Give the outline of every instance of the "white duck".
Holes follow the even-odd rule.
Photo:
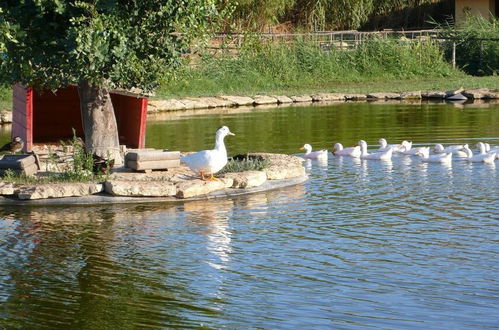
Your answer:
[[[211,150],[205,150],[190,154],[183,157],[180,159],[194,172],[200,174],[201,180],[208,181],[219,180],[212,175],[221,170],[227,163],[227,153],[224,141],[225,136],[230,135],[234,135],[227,126],[222,126],[216,131],[215,148]],[[210,178],[205,178],[205,174],[210,174]]]
[[[305,150],[304,158],[309,159],[323,159],[323,160],[328,158],[328,151],[325,149],[324,149],[317,151],[312,152],[312,148],[310,144],[305,144],[304,146],[299,149],[301,150]]]
[[[463,150],[464,145],[452,145],[445,147],[441,144],[436,144],[433,150],[436,153],[450,153],[454,154],[454,156],[461,158],[466,158],[467,156],[465,152]]]
[[[380,145],[380,148],[377,150],[380,152],[386,151],[391,147],[393,150],[393,152],[398,152],[402,150],[402,148],[407,148],[407,145],[409,142],[404,140],[401,144],[388,144],[386,139],[384,138],[380,138],[378,141]],[[411,141],[411,145],[412,147],[412,143]],[[410,148],[410,147],[408,148],[409,150]]]
[[[423,147],[415,154],[419,156],[423,162],[442,163],[448,163],[452,161],[452,152],[442,153],[437,154],[429,156],[430,148],[428,147]]]
[[[361,154],[360,158],[363,159],[367,159],[386,160],[390,160],[392,156],[393,152],[393,148],[389,147],[387,150],[375,153],[369,154],[367,151],[367,144],[364,140],[360,140],[358,144],[360,146],[361,150]]]
[[[496,153],[496,159],[499,159],[499,146],[494,146],[492,149],[489,143],[478,142],[476,145],[476,147],[480,150],[480,154],[483,154],[492,152]]]
[[[485,153],[476,155],[473,155],[473,151],[469,148],[468,144],[464,144],[463,150],[466,154],[467,155],[466,159],[471,162],[482,162],[491,164],[495,162],[494,161],[496,157],[496,153],[492,151],[492,152]]]
[[[427,148],[429,152],[429,147],[418,147],[412,148],[412,142],[409,142],[406,149],[406,146],[402,147],[401,151],[399,152],[405,155],[416,155],[421,152],[423,152],[424,153]]]
[[[342,144],[340,143],[335,143],[332,153],[337,156],[343,156],[360,157],[361,153],[361,149],[360,146],[350,147],[344,148]]]

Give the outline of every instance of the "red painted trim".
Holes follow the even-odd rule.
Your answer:
[[[148,99],[146,98],[142,98],[141,101],[140,125],[139,132],[139,148],[144,148],[145,146],[146,123],[147,117],[147,111]]]
[[[31,152],[33,147],[33,89],[30,87],[28,87],[26,93],[26,102],[27,100],[26,107],[26,142],[25,144],[24,151]]]

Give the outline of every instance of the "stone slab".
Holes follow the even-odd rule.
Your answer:
[[[264,95],[257,95],[253,97],[254,101],[254,102],[256,105],[273,104],[277,104],[278,102],[278,101],[275,97]]]
[[[345,100],[345,94],[339,93],[318,93],[320,94],[316,94],[312,95],[312,99],[314,102],[318,102],[331,101]]]
[[[173,151],[153,150],[136,151],[128,152],[125,156],[126,161],[150,161],[171,160],[175,160],[180,159],[180,151]]]
[[[228,178],[233,180],[232,188],[237,188],[244,189],[249,188],[256,187],[261,185],[267,181],[267,176],[265,172],[259,171],[243,171],[245,172],[229,173],[224,174],[224,178]]]
[[[235,96],[223,95],[225,96],[220,96],[221,99],[229,101],[233,103],[238,106],[254,105],[254,99],[249,97],[241,96]]]
[[[409,91],[411,92],[406,92],[400,93],[400,99],[421,99],[422,97],[421,91]]]
[[[126,167],[132,169],[139,171],[144,170],[155,170],[172,168],[180,166],[180,159],[175,159],[177,160],[166,160],[144,161],[135,161],[131,160],[126,162]]]
[[[98,193],[104,191],[103,184],[97,183],[56,183],[52,184],[42,184],[21,186],[16,196],[21,200],[45,199],[50,198],[58,198],[76,196],[84,196]]]
[[[313,100],[311,96],[309,95],[293,95],[295,96],[290,96],[290,97],[293,101],[294,102],[312,102]]]
[[[379,92],[377,93],[370,93],[365,96],[369,99],[396,99],[400,97],[400,93],[389,93]]]
[[[111,180],[105,182],[104,185],[105,192],[115,196],[154,197],[175,196],[177,192],[176,186],[172,182],[156,181],[115,181]]]
[[[278,103],[281,104],[293,103],[293,100],[289,97],[285,95],[274,95],[273,97],[277,99]]]
[[[15,192],[14,184],[9,182],[0,182],[0,195],[13,195]]]
[[[367,99],[367,95],[365,94],[345,94],[345,99],[348,100],[362,100]]]
[[[184,181],[177,184],[177,190],[176,197],[179,198],[184,199],[202,195],[206,195],[212,192],[219,190],[225,189],[232,186],[233,182],[231,179],[223,179],[223,178],[216,181],[204,181],[196,179],[192,180]]]

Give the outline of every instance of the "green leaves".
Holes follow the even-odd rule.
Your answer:
[[[1,62],[1,80],[8,83],[19,82],[36,87],[53,89],[85,79],[95,84],[126,88],[137,87],[149,91],[156,87],[158,79],[168,70],[172,70],[179,64],[182,52],[187,49],[193,39],[205,35],[219,18],[215,4],[216,0],[183,1],[173,0],[83,0],[79,1],[47,0],[7,0],[0,3],[0,51],[8,55]]]

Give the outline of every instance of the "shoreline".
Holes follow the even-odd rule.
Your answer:
[[[324,93],[293,95],[289,96],[283,95],[267,95],[243,96],[225,95],[214,97],[195,97],[160,99],[149,99],[147,113],[152,114],[176,111],[189,110],[202,110],[218,108],[231,108],[265,106],[276,106],[314,103],[364,101],[369,102],[411,102],[415,103],[419,102],[444,103],[451,102],[454,104],[465,104],[471,102],[499,103],[499,89],[490,89],[486,88],[474,89],[467,89],[459,88],[459,89],[447,91],[413,91],[392,93],[394,92],[360,93]]]

